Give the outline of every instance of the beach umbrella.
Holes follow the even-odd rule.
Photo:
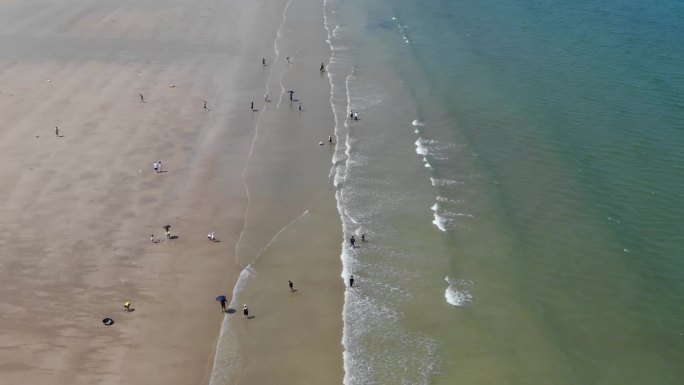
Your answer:
[[[172,225],[168,225],[168,224],[161,227],[167,231],[169,231],[169,230],[171,226]]]
[[[114,324],[114,320],[110,318],[104,318],[102,321],[104,325],[109,326],[113,325]]]
[[[220,295],[216,297],[216,301],[223,302],[221,301],[226,301],[226,297],[224,295]]]

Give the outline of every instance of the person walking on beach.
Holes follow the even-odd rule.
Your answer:
[[[354,114],[353,111],[350,110],[350,119],[353,119]]]
[[[251,101],[250,107],[253,112],[254,110],[254,103],[255,102]]]
[[[290,64],[291,60],[290,62],[290,58],[289,55],[286,59],[287,63]]]
[[[207,102],[205,99],[203,102],[203,107],[206,112],[207,109]]]
[[[165,231],[167,239],[171,239],[171,234],[169,229],[165,229],[167,230]]]
[[[249,318],[249,313],[248,308],[246,304],[244,304],[243,307],[243,317],[245,318]]]
[[[328,139],[329,144],[333,144],[333,141],[331,136],[329,136]]]
[[[151,234],[150,236],[150,240],[152,243],[156,243],[154,238],[154,234]]]
[[[158,172],[160,173],[164,172],[162,170],[162,162],[160,161],[158,161]]]
[[[57,126],[55,126],[55,133],[56,137],[59,137],[59,130]]]
[[[158,173],[159,167],[158,162],[154,162],[153,165],[153,166],[155,173]]]
[[[354,112],[354,120],[358,120],[358,112]]]
[[[350,239],[350,247],[353,248],[355,247],[355,238],[353,234]]]
[[[290,91],[292,90],[288,91],[289,95],[289,100],[292,101],[293,101],[293,97],[294,91]]]
[[[354,277],[352,274],[349,279],[349,286],[352,287],[353,287],[354,281]]]
[[[225,297],[222,296],[220,299],[220,303],[223,314],[224,313],[226,312],[226,305],[227,301]]]
[[[291,280],[288,280],[288,284],[291,291],[292,292],[294,292],[293,283]]]
[[[302,111],[302,105],[300,101],[298,107],[299,111]]]
[[[146,102],[144,101],[144,97],[143,94],[139,93],[139,95],[141,103],[142,103]]]
[[[325,72],[325,68],[324,63],[321,63],[320,68],[320,72]]]
[[[266,62],[265,58],[262,58],[262,65],[265,66],[266,66]]]

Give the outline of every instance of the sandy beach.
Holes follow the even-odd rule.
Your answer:
[[[339,277],[340,227],[328,174],[332,149],[317,144],[331,134],[333,125],[329,102],[329,83],[317,66],[329,57],[319,1],[300,0],[267,2],[169,1],[27,1],[0,2],[0,103],[3,113],[0,147],[0,275],[0,382],[12,384],[209,384],[223,316],[214,298],[220,293],[231,297],[238,275],[250,263],[255,277],[236,299],[248,303],[255,317],[246,321],[239,314],[227,315],[240,359],[231,366],[229,383],[340,383],[342,378],[341,315],[343,284]],[[164,173],[154,173],[153,162],[162,161]],[[123,302],[131,301],[134,312],[123,313]],[[171,225],[172,239],[166,239],[162,225]],[[298,292],[288,292],[287,279],[294,280]],[[213,230],[219,242],[209,242],[205,235]],[[101,321],[107,316],[116,322],[107,328]],[[287,90],[295,90],[295,101],[289,102]],[[151,233],[160,243],[149,242]]]

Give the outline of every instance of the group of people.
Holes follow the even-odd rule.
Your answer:
[[[355,244],[356,240],[354,235],[352,235],[350,239],[350,246],[348,247],[355,248]],[[367,241],[366,240],[365,234],[364,232],[361,236],[362,243],[363,242]]]
[[[294,91],[288,91],[289,95],[289,100],[291,101],[295,101],[293,98]],[[326,71],[324,63],[321,63],[320,68],[320,72],[322,73]],[[254,107],[254,103],[252,100],[250,103],[250,109],[251,111],[255,111]],[[299,101],[298,106],[298,110],[302,112],[302,105],[301,101]],[[265,58],[262,58],[262,66],[266,67],[267,66]],[[267,92],[264,97],[264,102],[269,102],[268,96]],[[289,56],[286,59],[287,63],[291,65],[291,60]],[[204,103],[204,109],[206,110],[207,109],[206,104],[206,100]],[[358,120],[358,115],[357,113],[356,120]],[[142,99],[142,93],[141,95],[141,101]]]
[[[217,299],[220,303],[222,313],[227,312],[226,306],[227,304],[227,300],[224,296],[220,296]],[[243,315],[245,318],[249,318],[249,310],[247,304],[243,304]],[[358,112],[350,111],[350,119],[358,120]],[[291,292],[295,292],[293,280],[288,280],[288,286]],[[355,244],[356,240],[353,234],[350,239],[350,247],[355,248]],[[353,287],[355,280],[353,275],[351,275],[348,281],[349,283],[349,287]],[[212,232],[207,235],[208,240],[215,241],[215,234]],[[293,97],[295,91],[288,91],[290,101],[295,101]],[[325,72],[325,64],[321,63],[320,68],[320,72]],[[262,66],[267,66],[265,57],[261,59]],[[254,102],[250,101],[250,110],[254,111]],[[328,136],[328,143],[333,144],[333,140],[332,136]],[[269,102],[268,94],[264,94],[264,101]],[[286,58],[287,64],[292,64],[290,56]],[[362,242],[366,241],[365,232],[361,237]],[[300,101],[297,109],[302,110],[302,105]],[[206,111],[206,100],[204,103],[204,108]]]
[[[354,248],[356,248],[355,244],[356,240],[354,235],[353,234],[350,238],[349,243],[350,243],[349,247]],[[355,281],[354,276],[355,275],[351,275],[348,282],[349,282],[349,287],[353,287]],[[362,233],[361,237],[361,241],[363,242],[367,242],[366,241],[365,233]]]
[[[156,174],[157,173],[162,173],[162,162],[160,161],[153,163],[153,168]]]
[[[222,313],[226,313],[228,311],[226,306],[227,304],[227,300],[225,296],[222,295],[217,298],[219,302],[221,307],[221,311]],[[249,310],[247,304],[243,304],[243,317],[248,318],[249,318]]]

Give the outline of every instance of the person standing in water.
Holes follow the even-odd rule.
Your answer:
[[[59,130],[57,126],[55,126],[55,133],[56,137],[59,137]]]
[[[353,234],[350,239],[350,247],[353,248],[355,247],[355,238]]]
[[[353,287],[354,281],[354,277],[352,274],[349,279],[349,287]]]
[[[363,233],[361,237],[362,242],[365,242],[366,241],[365,237],[365,233]]]
[[[251,101],[250,107],[253,112],[254,110],[254,103],[255,102]]]
[[[325,72],[325,68],[324,63],[321,63],[320,68],[320,72]]]
[[[262,58],[262,65],[265,66],[266,66],[266,62],[265,58]]]
[[[293,283],[291,280],[288,280],[288,284],[291,291],[292,292],[294,292]]]
[[[203,106],[204,110],[207,110],[207,103],[206,99],[203,103]]]
[[[227,312],[226,311],[226,305],[227,301],[225,297],[221,297],[220,302],[221,308],[223,313]]]

